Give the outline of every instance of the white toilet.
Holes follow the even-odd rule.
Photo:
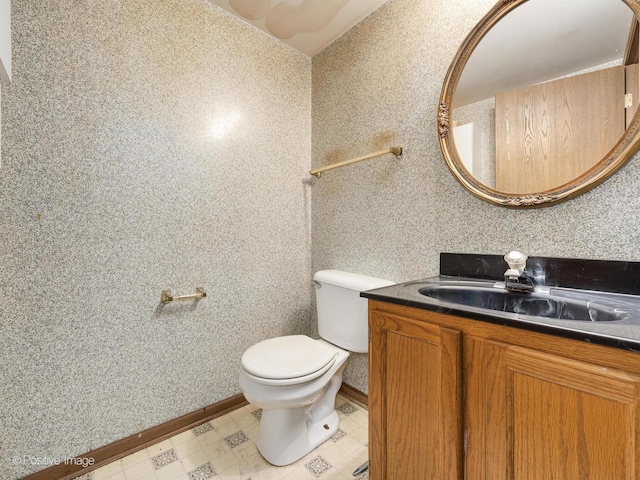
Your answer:
[[[273,465],[284,466],[294,462],[331,437],[338,429],[338,415],[335,409],[335,398],[342,382],[342,373],[350,352],[365,353],[368,349],[368,322],[367,299],[359,297],[359,292],[394,284],[386,280],[334,270],[323,270],[314,275],[318,320],[318,330],[322,339],[315,340],[303,335],[296,335],[272,338],[261,342],[249,348],[242,356],[242,369],[240,375],[240,385],[246,399],[254,405],[263,409],[257,445],[262,456]]]

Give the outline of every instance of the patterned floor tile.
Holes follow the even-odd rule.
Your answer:
[[[357,411],[358,409],[350,403],[347,402],[338,407],[337,410],[348,416]]]
[[[225,440],[230,447],[234,448],[243,443],[249,440],[247,436],[241,431],[239,431],[229,436],[225,437]]]
[[[307,463],[305,465],[309,471],[317,477],[321,475],[332,467],[332,466],[321,457],[317,456]]]
[[[152,458],[153,463],[156,469],[158,469],[178,460],[178,458],[174,450],[171,449],[153,457]]]
[[[331,441],[332,440],[335,442],[342,438],[342,437],[346,436],[346,433],[343,431],[339,429],[338,429],[336,433],[331,437]]]
[[[193,433],[197,436],[201,435],[211,430],[213,430],[213,426],[210,422],[206,422],[193,428]]]
[[[217,476],[215,471],[210,463],[206,463],[201,466],[195,469],[188,473],[190,480],[205,480]]]
[[[251,412],[254,417],[258,420],[261,420],[262,416],[262,409],[258,409]]]

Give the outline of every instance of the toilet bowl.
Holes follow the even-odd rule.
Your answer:
[[[287,465],[294,462],[331,437],[338,429],[338,416],[335,410],[335,398],[342,382],[342,373],[350,353],[323,341],[304,337],[305,341],[300,343],[315,342],[320,343],[333,353],[332,360],[315,371],[302,376],[289,379],[264,379],[247,372],[243,367],[240,377],[240,384],[246,399],[252,404],[263,409],[257,444],[258,449],[266,460],[277,466]],[[294,336],[300,341],[302,336]]]
[[[367,300],[358,296],[361,291],[391,285],[390,281],[334,270],[318,271],[314,277],[318,313],[318,327],[321,339],[313,339],[304,335],[295,335],[271,338],[258,343],[248,349],[243,355],[240,376],[240,385],[245,398],[252,404],[262,409],[257,448],[265,459],[273,465],[282,466],[295,462],[336,433],[339,421],[335,406],[335,399],[342,383],[342,373],[346,365],[350,352],[366,353],[368,345]]]

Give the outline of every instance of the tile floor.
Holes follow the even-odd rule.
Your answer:
[[[261,411],[250,404],[199,426],[77,478],[76,480],[205,480],[211,478],[215,480],[315,480],[368,479],[368,471],[354,478],[351,473],[368,459],[368,411],[338,395],[336,403],[340,419],[339,430],[333,437],[294,464],[283,467],[276,467],[269,464],[262,458],[255,445]]]

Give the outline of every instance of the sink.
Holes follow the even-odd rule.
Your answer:
[[[572,292],[563,294],[549,293],[523,293],[511,292],[504,289],[485,284],[480,286],[468,285],[435,284],[420,288],[419,293],[427,297],[443,302],[462,306],[552,319],[599,322],[615,321],[627,319],[630,314],[606,299],[598,299],[597,294],[580,293]]]

